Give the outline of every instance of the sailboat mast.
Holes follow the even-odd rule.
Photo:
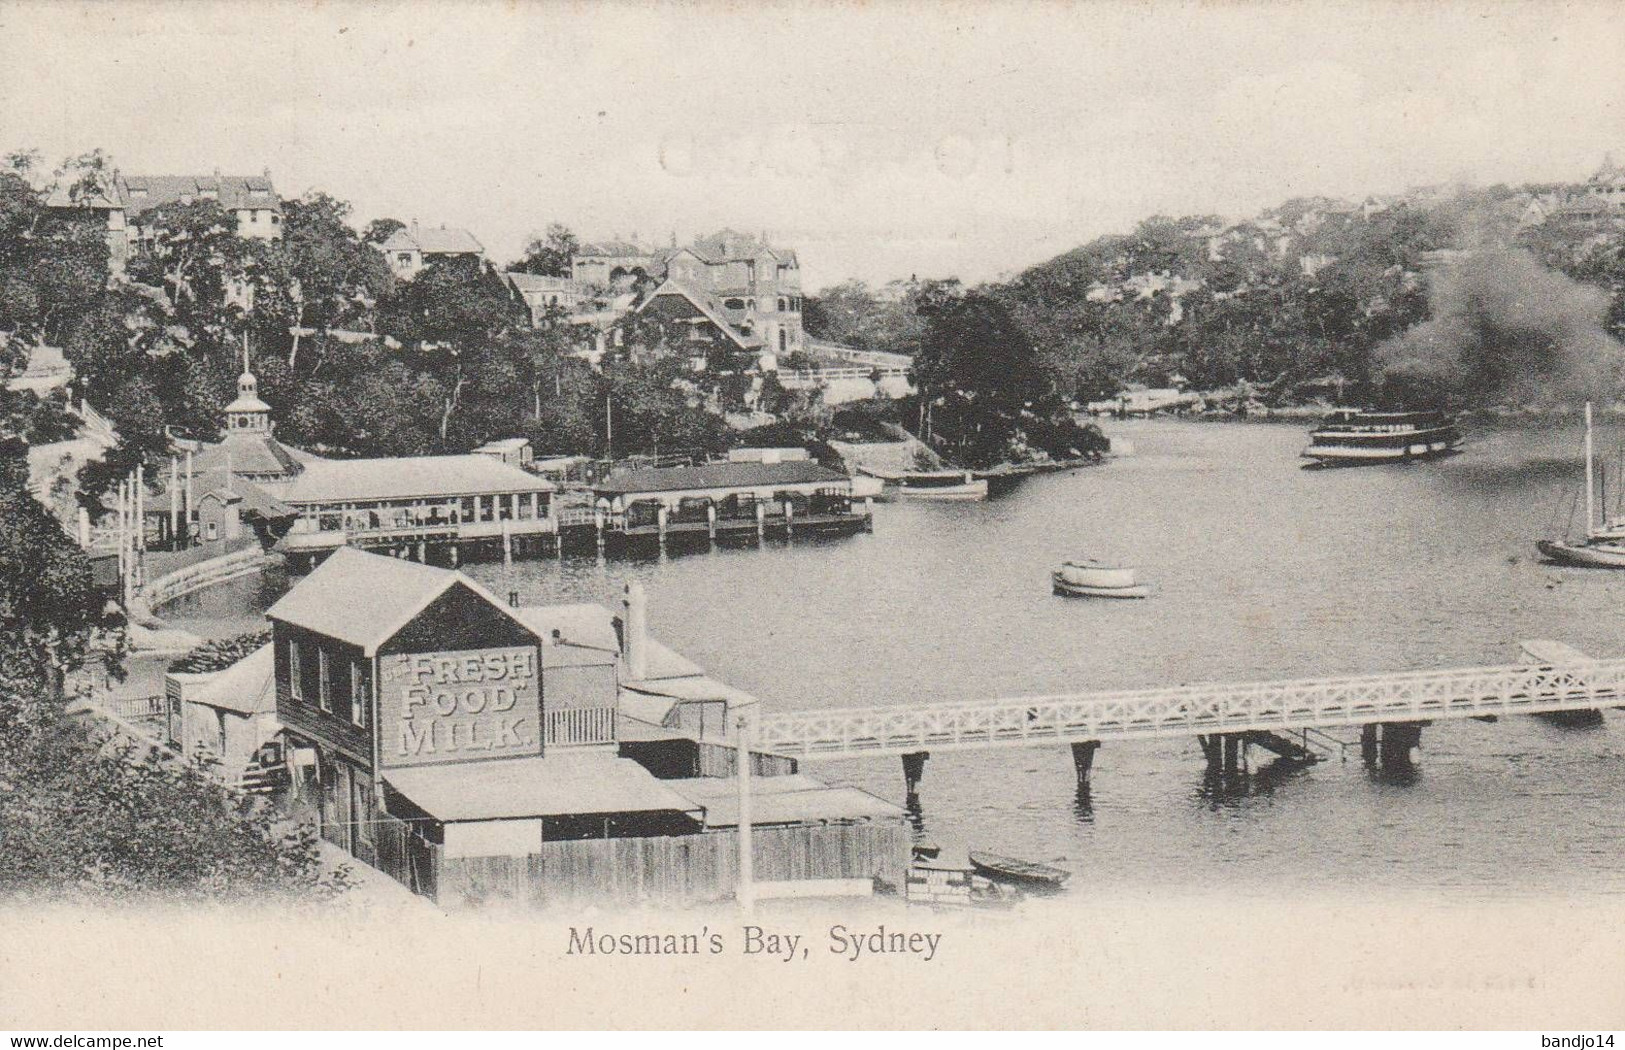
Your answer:
[[[1584,447],[1585,471],[1586,534],[1588,538],[1595,535],[1595,509],[1593,460],[1592,404],[1588,401],[1585,405],[1585,428]]]

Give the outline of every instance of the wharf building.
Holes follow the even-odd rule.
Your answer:
[[[872,529],[872,500],[853,498],[853,479],[808,460],[712,463],[699,466],[643,469],[613,474],[592,485],[602,537],[617,542],[653,541],[664,544],[684,537],[713,542],[736,537],[760,540],[769,534],[790,537],[803,533],[857,532]]]
[[[521,468],[522,450],[493,454],[493,450],[459,455],[345,460],[323,458],[276,440],[269,405],[258,397],[256,377],[244,367],[236,399],[225,410],[225,428],[216,443],[191,443],[176,452],[159,492],[145,500],[143,546],[154,551],[193,552],[188,558],[228,552],[254,542],[286,552],[295,568],[307,567],[342,545],[359,546],[423,560],[431,556],[453,561],[477,551],[516,556],[556,544],[553,483]]]
[[[340,549],[270,609],[275,700],[286,750],[288,805],[315,818],[325,839],[445,905],[485,901],[551,902],[566,899],[719,899],[734,892],[739,814],[727,787],[737,759],[726,728],[757,701],[719,682],[648,636],[642,589],[631,586],[620,619],[598,605],[526,606],[501,601],[459,572]],[[762,880],[881,879],[900,886],[910,843],[902,808],[856,789],[829,786],[798,773],[794,760],[757,752],[750,765],[762,788],[752,818],[755,869]]]

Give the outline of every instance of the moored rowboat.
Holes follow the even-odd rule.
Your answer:
[[[1148,596],[1150,588],[1137,582],[1134,568],[1110,565],[1092,559],[1068,560],[1052,576],[1055,593],[1082,596],[1122,598],[1143,598]]]
[[[1062,869],[987,852],[972,851],[968,856],[975,871],[992,880],[1013,883],[1034,887],[1059,888],[1072,874]]]

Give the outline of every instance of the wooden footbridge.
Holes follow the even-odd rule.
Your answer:
[[[1261,746],[1287,758],[1313,762],[1334,740],[1325,729],[1359,726],[1366,758],[1388,767],[1409,765],[1423,726],[1437,720],[1470,718],[1491,721],[1502,715],[1594,712],[1603,706],[1625,703],[1625,659],[1595,660],[1559,642],[1524,642],[1526,664],[1372,675],[1037,696],[916,706],[895,705],[778,713],[759,717],[753,736],[761,749],[804,759],[902,755],[910,793],[916,790],[928,752],[1071,743],[1081,787],[1086,787],[1095,748],[1107,741],[1198,735],[1212,767],[1234,772],[1242,745]]]

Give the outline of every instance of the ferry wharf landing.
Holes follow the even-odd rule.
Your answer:
[[[930,752],[1070,744],[1080,791],[1087,791],[1095,754],[1103,742],[1197,735],[1211,772],[1236,776],[1246,747],[1259,746],[1290,761],[1311,763],[1344,744],[1325,730],[1360,726],[1362,755],[1367,764],[1395,774],[1413,769],[1423,728],[1434,721],[1461,719],[1492,721],[1504,715],[1594,715],[1601,706],[1625,703],[1625,658],[1595,660],[1559,642],[1524,642],[1527,663],[1504,666],[1071,694],[1056,694],[915,706],[897,705],[775,713],[762,716],[754,731],[755,743],[766,751],[802,759],[901,755],[908,795],[916,798]]]

